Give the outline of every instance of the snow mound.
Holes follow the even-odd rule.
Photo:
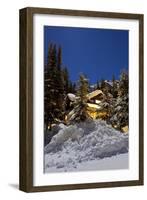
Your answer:
[[[76,99],[76,98],[75,94],[69,93],[67,94],[68,98],[72,101],[75,101]]]
[[[81,163],[88,162],[92,160],[97,160],[101,159],[105,157],[109,157],[120,154],[128,152],[128,134],[124,134],[114,129],[109,125],[107,125],[105,121],[97,120],[93,121],[89,120],[89,121],[78,123],[80,124],[69,125],[71,126],[60,125],[60,129],[58,133],[52,138],[49,144],[45,146],[45,172],[49,168],[58,169],[62,168],[66,171],[71,168],[76,168]]]

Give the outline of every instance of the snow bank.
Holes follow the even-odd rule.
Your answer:
[[[75,101],[76,100],[76,96],[74,94],[70,93],[67,94],[68,98],[72,101]]]
[[[102,159],[98,159],[86,161],[85,162],[77,163],[75,165],[74,161],[73,164],[64,165],[62,161],[60,164],[58,161],[57,166],[53,165],[49,167],[46,165],[45,173],[54,172],[64,172],[71,171],[69,172],[82,171],[99,170],[111,170],[126,169],[129,167],[128,162],[128,153],[123,153],[125,154],[121,154],[110,157],[106,157]],[[46,160],[48,160],[50,159],[48,153],[45,157]],[[59,158],[57,157],[56,157],[57,159]]]
[[[124,135],[124,134],[114,129],[109,125],[106,124],[105,121],[99,120],[92,121],[82,122],[78,124],[70,125],[71,126],[60,125],[60,129],[58,133],[52,138],[50,144],[46,145],[44,150],[45,154],[45,172],[50,171],[65,171],[70,171],[74,169],[80,169],[80,166],[84,163],[102,159],[102,158],[109,157],[120,154],[128,152],[128,135]],[[88,170],[89,163],[87,167]]]

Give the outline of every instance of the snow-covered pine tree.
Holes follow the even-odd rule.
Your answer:
[[[63,81],[64,83],[63,82],[64,86],[64,90],[67,95],[69,92],[69,86],[70,88],[69,84],[70,86],[69,75],[67,67],[64,67],[62,70]]]
[[[78,82],[78,87],[77,96],[81,97],[80,98],[80,100],[82,103],[86,103],[87,101],[87,95],[89,91],[89,85],[87,77],[85,75],[81,74]]]
[[[64,105],[63,103],[64,99],[64,82],[62,70],[62,50],[60,46],[58,49],[58,53],[56,45],[51,43],[49,46],[47,58],[47,61],[45,65],[44,78],[44,119],[45,129],[52,124],[55,120],[62,119],[63,115]]]
[[[120,76],[120,82],[119,87],[121,94],[121,95],[125,95],[128,94],[128,89],[129,87],[128,80],[129,82],[128,77],[128,73],[124,70],[123,70]]]
[[[53,121],[53,117],[52,113],[54,105],[53,94],[52,96],[53,90],[52,91],[54,83],[53,78],[53,73],[52,73],[54,69],[54,62],[53,49],[53,45],[52,43],[50,44],[49,45],[47,59],[44,72],[44,119],[45,129],[49,128],[48,127],[52,122]]]
[[[113,105],[112,113],[111,114],[110,123],[118,129],[121,130],[123,126],[128,126],[129,114],[129,106],[128,89],[128,75],[127,73],[123,71],[120,76],[120,79],[118,91],[118,96],[114,101],[112,105]]]
[[[81,74],[78,82],[76,86],[77,90],[77,94],[75,103],[74,101],[73,104],[73,108],[72,110],[68,112],[67,117],[67,124],[71,124],[76,122],[85,121],[85,120],[90,118],[90,117],[87,112],[87,103],[88,99],[87,95],[89,91],[89,85],[88,80],[82,73],[82,76]]]
[[[74,83],[71,82],[73,81],[69,81],[68,93],[72,93],[75,94],[76,92],[76,84]]]
[[[103,91],[104,87],[105,87],[105,83],[103,78],[102,78],[99,84],[99,88]]]
[[[112,78],[112,86],[111,93],[115,99],[116,97],[117,99],[118,92],[117,83],[115,77],[115,75],[113,75]]]
[[[89,118],[89,115],[87,113],[87,102],[88,100],[87,95],[89,91],[89,83],[87,77],[85,75],[81,74],[78,82],[77,89],[77,95],[79,98],[76,103],[77,113],[75,119],[77,121],[83,121]]]
[[[57,92],[58,98],[56,98],[57,104],[57,109],[59,110],[58,114],[58,118],[62,119],[63,118],[64,104],[65,93],[64,86],[64,79],[62,71],[62,50],[61,46],[59,46],[57,54],[57,79],[55,80],[56,82],[56,88],[58,92],[58,94]]]

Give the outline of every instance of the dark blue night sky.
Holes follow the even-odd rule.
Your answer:
[[[106,29],[84,28],[62,27],[44,26],[44,49],[45,57],[46,59],[49,43],[54,43],[58,46],[59,44],[62,48],[62,62],[65,67],[66,65],[69,71],[70,77],[73,82],[78,80],[81,73],[86,74],[89,79],[90,83],[96,83],[97,80],[105,79],[110,80],[112,79],[112,75],[114,74],[116,79],[119,79],[120,72],[124,69],[128,69],[128,48],[129,32],[126,30],[114,30]]]

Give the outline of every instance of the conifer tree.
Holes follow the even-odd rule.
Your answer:
[[[115,126],[116,126],[120,131],[122,127],[127,126],[128,126],[129,120],[129,109],[128,104],[129,106],[128,89],[128,75],[127,73],[123,71],[120,76],[120,78],[118,90],[118,95],[114,102],[113,107],[113,109],[112,114],[110,119],[110,123]]]
[[[64,90],[66,94],[69,93],[69,75],[67,67],[64,67],[62,71],[63,76],[63,80],[64,84],[63,82],[64,86]]]
[[[80,75],[80,78],[78,84],[78,88],[77,95],[80,97],[81,101],[82,103],[83,101],[83,103],[87,101],[87,95],[89,91],[89,87],[88,78],[87,80],[86,76],[82,75]]]
[[[62,51],[61,47],[58,48],[57,59],[57,75],[56,86],[58,94],[56,95],[58,95],[57,102],[57,107],[60,111],[60,114],[64,109],[64,99],[65,95],[64,88],[64,79],[62,69]],[[60,118],[62,117],[61,115]]]
[[[104,79],[101,79],[100,85],[100,89],[103,91],[105,87],[105,83]]]
[[[85,77],[87,76],[81,75],[80,76],[78,83],[77,96],[81,97],[79,98],[79,102],[78,100],[77,102],[79,109],[79,116],[76,118],[79,120],[83,120],[81,121],[88,119],[86,118],[90,118],[89,117],[86,111],[87,109],[87,103],[88,99],[87,95],[89,91],[89,86],[88,79]]]
[[[53,57],[53,45],[52,43],[50,44],[49,45],[47,59],[46,65],[45,65],[46,67],[44,75],[44,120],[45,128],[46,130],[49,124],[50,121],[50,124],[53,120],[53,116],[52,113],[53,109],[53,105],[54,101],[52,93],[53,93],[52,90],[54,83],[53,78],[54,66],[53,68],[54,64],[54,60],[55,60]]]
[[[61,46],[59,46],[57,56],[57,67],[59,71],[61,71],[62,59],[62,50]]]
[[[49,122],[50,124],[56,119],[54,118],[59,118],[59,114],[61,117],[61,112],[63,108],[63,103],[62,105],[63,97],[63,93],[64,89],[63,85],[61,69],[61,48],[59,49],[57,54],[57,48],[55,44],[53,46],[52,42],[49,46],[48,52],[47,59],[46,67],[44,77],[44,120],[47,128]]]
[[[98,80],[97,79],[96,88],[97,89],[99,90],[100,89],[100,85]]]
[[[115,75],[113,75],[112,78],[112,88],[111,93],[115,99],[116,98],[117,98],[118,91],[117,87],[116,78],[115,80]]]
[[[76,92],[76,83],[73,83],[72,86],[72,93],[75,94]]]
[[[44,79],[44,121],[45,127],[52,124],[52,123],[56,123],[55,120],[58,121],[63,120],[64,116],[65,108],[65,101],[64,101],[66,94],[70,91],[72,92],[74,88],[73,87],[72,83],[69,79],[69,75],[67,67],[63,68],[62,63],[62,49],[60,45],[57,49],[56,43],[54,44],[50,43],[48,48],[47,61],[45,62]]]
[[[121,73],[120,78],[120,83],[119,88],[122,95],[124,95],[128,93],[128,75],[126,71],[124,69]]]

